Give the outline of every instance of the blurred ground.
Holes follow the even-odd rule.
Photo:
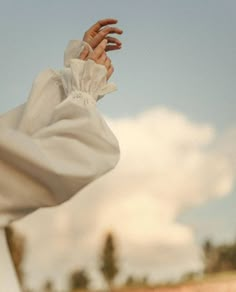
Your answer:
[[[165,288],[145,289],[140,289],[122,290],[122,292],[236,292],[236,280],[234,281],[218,283],[211,283],[195,285],[188,285],[176,287],[169,288]]]
[[[145,289],[146,288],[132,289],[124,289],[118,292],[236,292],[236,274],[234,273],[222,273],[224,274],[215,275],[204,279],[204,280],[196,282],[169,287],[164,287]]]

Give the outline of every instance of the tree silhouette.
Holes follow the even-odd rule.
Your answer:
[[[110,231],[106,236],[101,256],[100,270],[110,290],[111,291],[112,291],[114,280],[118,273],[118,266],[116,254],[116,246],[115,246],[113,234]]]
[[[125,286],[126,286],[130,287],[135,286],[135,280],[133,276],[131,275],[129,276],[128,276],[125,282]]]
[[[45,292],[53,292],[55,290],[54,287],[53,282],[51,280],[47,280],[44,285],[43,290]]]
[[[125,283],[124,284],[125,287],[133,288],[140,287],[148,287],[150,286],[148,281],[148,277],[146,276],[140,277],[129,275],[126,279]]]
[[[204,266],[204,273],[211,273],[216,272],[216,268],[218,259],[218,255],[216,251],[215,247],[210,239],[208,239],[204,241],[202,245],[203,258]]]
[[[77,270],[72,273],[69,280],[69,285],[71,290],[73,291],[77,289],[87,289],[89,285],[90,281],[89,277],[88,276],[86,271],[82,269],[83,270]]]
[[[24,274],[22,265],[25,254],[25,244],[26,242],[24,236],[14,229],[12,227],[8,226],[5,230],[6,232],[6,236],[8,245],[12,258],[16,271],[19,281],[23,287],[24,281]]]
[[[236,241],[232,243],[216,245],[211,242],[210,240],[206,240],[203,244],[202,248],[203,252],[204,269],[204,273],[208,274],[213,273],[219,272],[226,271],[236,270]]]

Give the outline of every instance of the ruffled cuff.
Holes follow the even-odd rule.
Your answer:
[[[97,64],[92,60],[85,61],[78,59],[71,59],[70,62],[70,68],[64,68],[64,70],[60,71],[60,74],[63,86],[66,96],[73,98],[83,99],[86,104],[95,104],[100,98],[106,94],[116,90],[116,85],[112,83],[108,84],[106,79],[107,71],[104,65]]]
[[[64,65],[65,67],[69,67],[70,65],[70,61],[73,59],[79,59],[80,54],[83,50],[86,45],[88,47],[90,52],[94,51],[93,50],[89,44],[87,42],[79,40],[70,40],[66,48],[64,55]]]

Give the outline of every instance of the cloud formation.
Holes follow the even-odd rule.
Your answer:
[[[32,286],[45,279],[45,274],[57,280],[58,285],[64,275],[76,267],[85,267],[92,271],[94,279],[99,283],[99,278],[96,272],[98,268],[98,256],[105,232],[112,230],[117,238],[120,260],[123,274],[148,274],[152,280],[174,277],[179,275],[186,270],[197,269],[201,266],[198,247],[195,242],[194,233],[190,228],[176,221],[177,216],[187,208],[201,204],[211,198],[222,197],[228,194],[233,188],[235,170],[232,158],[235,154],[235,150],[231,149],[227,141],[235,140],[235,134],[228,134],[223,144],[213,127],[192,122],[182,114],[163,107],[157,107],[142,113],[134,117],[114,120],[106,119],[118,138],[121,149],[121,158],[119,163],[113,171],[88,186],[67,203],[55,208],[41,210],[17,223],[17,228],[26,234],[29,244],[29,255],[25,266]]]

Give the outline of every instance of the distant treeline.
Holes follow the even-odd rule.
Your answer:
[[[205,274],[215,273],[219,272],[230,271],[236,270],[236,240],[232,243],[215,245],[212,241],[208,239],[204,243],[202,247],[203,251],[204,271]]]
[[[203,271],[193,272],[189,272],[183,275],[181,282],[184,282],[196,279],[199,275],[208,274],[212,274],[220,272],[231,271],[236,270],[236,239],[234,242],[225,244],[215,244],[212,240],[208,239],[202,245],[202,258],[204,266]],[[108,291],[112,291],[115,287],[115,280],[120,272],[119,253],[117,249],[116,238],[112,232],[108,232],[105,236],[101,251],[99,252],[97,264],[98,270],[106,283]],[[25,284],[25,277],[23,269],[23,264],[27,250],[26,240],[24,236],[9,226],[6,230],[8,243],[9,247],[20,283],[21,283],[23,291],[30,291]],[[68,282],[68,291],[76,291],[79,289],[89,290],[91,282],[92,282],[88,272],[83,266],[69,273]],[[123,287],[150,287],[148,279],[148,275],[139,278],[132,275],[130,275],[124,280]],[[50,280],[48,280],[44,283],[41,291],[48,292],[55,292],[54,283]]]
[[[117,276],[119,272],[119,262],[117,252],[116,241],[112,232],[108,232],[105,236],[101,251],[98,257],[98,269],[106,284],[109,291],[112,291],[114,287],[114,281]],[[23,291],[31,291],[26,286],[25,281],[25,277],[23,269],[23,265],[27,249],[26,246],[26,240],[24,236],[17,231],[11,227],[7,227],[6,230],[8,244],[18,277]],[[81,289],[88,290],[91,283],[91,280],[87,271],[83,268],[78,268],[70,273],[68,280],[68,291],[76,291]],[[53,282],[50,280],[46,280],[42,287],[41,291],[48,292],[52,292],[56,291]]]

